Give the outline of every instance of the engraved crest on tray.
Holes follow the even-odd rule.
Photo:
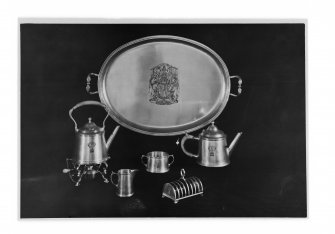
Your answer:
[[[149,81],[149,101],[156,104],[161,105],[170,105],[176,103],[178,103],[179,93],[178,69],[178,68],[172,66],[166,63],[161,63],[150,70],[152,71],[150,80]]]

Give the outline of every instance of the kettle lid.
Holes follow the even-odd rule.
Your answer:
[[[226,137],[225,133],[221,130],[218,129],[217,126],[216,127],[213,121],[210,126],[205,130],[203,130],[203,132],[201,134],[202,137],[214,139],[222,138],[226,138]]]
[[[92,123],[92,119],[90,116],[88,119],[88,123],[87,123],[82,127],[78,130],[81,133],[90,134],[99,133],[103,131],[103,129],[98,126],[93,122]]]

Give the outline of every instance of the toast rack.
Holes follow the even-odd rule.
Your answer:
[[[165,183],[163,189],[162,198],[166,197],[172,199],[176,205],[177,204],[179,200],[187,198],[198,195],[203,195],[203,187],[202,183],[199,178],[195,177],[190,177],[185,179],[185,170],[181,169],[180,173],[182,177],[178,180],[173,181],[169,183]]]

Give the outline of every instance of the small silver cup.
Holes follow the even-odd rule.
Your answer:
[[[111,179],[111,183],[115,185],[117,189],[117,190],[116,194],[120,197],[130,197],[134,194],[133,181],[135,175],[138,170],[136,169],[121,169],[116,173],[112,171],[110,178]],[[113,175],[117,175],[117,182],[116,184],[113,180]]]

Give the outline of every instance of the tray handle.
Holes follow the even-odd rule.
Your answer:
[[[230,76],[230,79],[238,79],[238,87],[237,94],[231,93],[229,94],[234,97],[238,97],[242,92],[242,79],[241,77],[236,75],[237,76]]]
[[[96,77],[98,80],[98,77],[99,75],[95,73],[92,73],[88,74],[88,75],[86,79],[86,83],[87,81],[86,85],[86,89],[87,93],[92,94],[90,95],[95,94],[99,93],[97,92],[99,91],[90,91],[91,87],[91,85],[90,87],[91,83],[92,77]]]

